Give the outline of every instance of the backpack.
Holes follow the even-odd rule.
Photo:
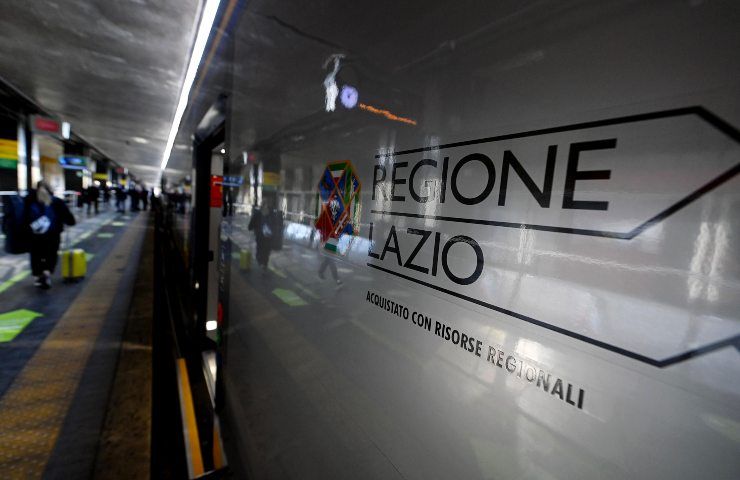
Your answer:
[[[3,208],[2,231],[5,235],[5,251],[10,254],[20,254],[29,252],[29,231],[24,221],[24,203],[22,198],[17,195],[12,195],[8,196],[3,196]]]

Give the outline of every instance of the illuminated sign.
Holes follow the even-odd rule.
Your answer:
[[[242,185],[244,181],[244,179],[242,176],[238,176],[234,175],[235,176],[224,176],[223,179],[222,185],[228,187],[238,187]]]
[[[63,140],[64,139],[69,139],[71,135],[71,124],[68,122],[62,122],[62,126],[61,131]]]
[[[63,168],[68,169],[72,169],[83,170],[87,168],[89,162],[89,158],[84,156],[64,155],[59,157],[59,163]]]
[[[32,130],[37,133],[45,133],[57,135],[61,135],[61,124],[57,121],[51,118],[33,115],[32,118]]]
[[[0,168],[13,169],[17,168],[18,158],[18,141],[11,139],[0,139]]]
[[[263,172],[263,177],[262,184],[263,188],[270,189],[277,189],[280,183],[280,173],[276,172]]]

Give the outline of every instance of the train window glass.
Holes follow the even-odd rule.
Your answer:
[[[532,4],[517,2],[445,4],[424,2],[347,5],[327,1],[307,8],[294,3],[249,2],[230,31],[227,135],[223,190],[229,204],[222,231],[229,248],[222,297],[226,317],[223,376],[228,415],[245,460],[258,477],[383,478],[633,478],[736,477],[740,468],[736,458],[740,361],[733,347],[740,335],[737,254],[740,134],[736,16],[726,3],[635,4],[574,2]]]

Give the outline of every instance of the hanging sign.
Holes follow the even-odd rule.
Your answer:
[[[62,135],[62,127],[61,123],[51,118],[35,115],[31,117],[31,127],[33,132],[38,133],[42,133],[56,135]]]
[[[59,163],[63,168],[68,169],[75,169],[82,170],[87,169],[89,162],[89,158],[85,156],[67,155],[63,155],[59,157]]]

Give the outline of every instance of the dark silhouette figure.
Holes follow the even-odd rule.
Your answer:
[[[116,190],[115,194],[116,200],[116,211],[120,213],[125,213],[125,203],[127,196],[126,191],[120,185]]]
[[[60,244],[60,237],[65,225],[73,226],[76,222],[74,217],[63,200],[53,196],[51,188],[41,180],[37,185],[37,189],[31,191],[25,199],[24,208],[24,218],[29,230],[30,254],[32,273],[36,278],[35,285],[40,288],[47,289],[51,287],[50,279],[58,260],[58,251]]]
[[[103,189],[103,199],[106,210],[108,210],[111,197],[111,193],[110,190],[111,190],[108,186],[104,186]]]
[[[98,215],[99,209],[99,197],[100,191],[98,187],[93,185],[86,190],[87,196],[87,214],[89,215],[91,212],[91,208],[94,207],[94,213]]]
[[[140,210],[139,207],[139,193],[137,189],[135,187],[131,187],[129,190],[130,200],[130,211],[133,212],[137,212]]]
[[[282,226],[279,214],[272,208],[264,204],[260,210],[253,208],[252,215],[248,227],[249,230],[255,232],[256,244],[256,258],[258,265],[266,272],[271,251],[276,248]]]

